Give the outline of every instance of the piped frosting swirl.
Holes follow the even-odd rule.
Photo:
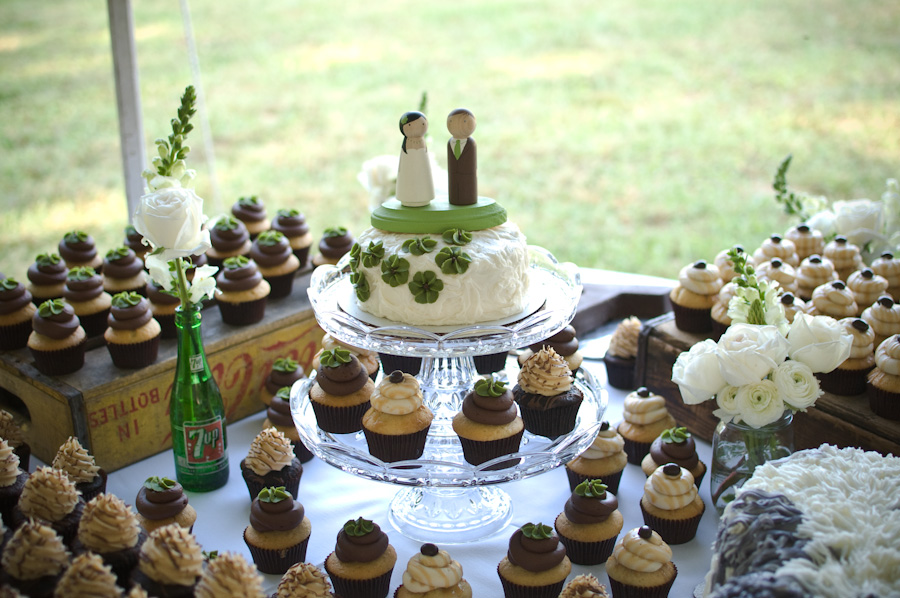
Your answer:
[[[140,553],[139,568],[146,575],[158,583],[167,585],[193,586],[203,572],[203,557],[201,549],[194,536],[186,529],[176,524],[164,525],[152,531],[142,546]]]
[[[412,593],[424,594],[428,592],[442,588],[450,588],[459,584],[462,579],[463,573],[462,566],[457,561],[453,560],[445,550],[439,550],[433,545],[426,544],[419,553],[410,558],[407,567],[402,576],[403,586]],[[434,550],[428,549],[434,546]]]
[[[93,598],[120,598],[121,591],[116,584],[117,578],[112,572],[110,566],[106,565],[101,557],[91,552],[85,552],[75,557],[60,579],[54,592],[54,596],[65,596],[69,597],[86,596]]]
[[[644,491],[644,498],[652,505],[660,509],[668,511],[679,509],[692,503],[698,494],[692,474],[685,469],[676,465],[668,464],[657,468],[645,482]]]
[[[281,579],[277,587],[274,598],[332,598],[331,585],[326,574],[313,564],[301,562],[291,566]]]
[[[661,421],[669,415],[665,405],[665,401],[663,397],[650,392],[647,389],[643,388],[630,393],[626,397],[624,403],[623,417],[626,422],[639,425],[645,425]]]
[[[251,565],[241,554],[226,552],[220,554],[208,564],[196,586],[195,591],[196,598],[266,598],[262,585],[262,579],[255,566]]]
[[[628,359],[636,357],[638,350],[638,343],[642,325],[639,319],[634,316],[630,316],[619,323],[611,336],[608,351],[609,354],[622,358]]]
[[[23,514],[28,517],[34,517],[50,522],[58,522],[74,511],[80,498],[75,485],[63,471],[44,466],[36,469],[27,479],[18,504]]]
[[[87,548],[96,553],[103,554],[131,548],[137,545],[141,531],[140,525],[136,517],[129,507],[119,498],[112,494],[103,493],[90,500],[86,505],[78,529],[78,540]]]
[[[640,528],[631,530],[622,536],[617,542],[613,552],[613,556],[619,564],[628,569],[638,572],[653,572],[658,570],[672,559],[672,550],[655,531],[648,534],[646,539],[641,537]]]
[[[685,266],[680,270],[678,277],[679,283],[684,289],[699,295],[715,295],[720,289],[723,283],[719,276],[718,268],[713,264],[709,264],[703,261],[699,261]]]
[[[545,396],[554,396],[566,392],[571,388],[572,380],[571,372],[565,360],[550,347],[544,347],[527,360],[522,366],[518,376],[518,383],[521,389],[529,393]]]
[[[3,551],[0,561],[3,570],[18,580],[33,580],[46,576],[54,576],[59,574],[69,565],[70,555],[59,535],[51,528],[30,518],[16,530]]]
[[[407,373],[402,373],[402,379],[394,383],[394,376],[386,377],[376,386],[370,399],[372,408],[383,413],[394,415],[404,415],[412,413],[423,405],[423,396],[417,378]]]
[[[270,427],[259,433],[252,441],[246,457],[244,463],[248,468],[258,475],[263,476],[273,471],[278,471],[290,466],[295,456],[289,439],[280,431],[274,427]]]
[[[70,436],[64,444],[60,446],[52,463],[53,468],[64,471],[75,484],[92,482],[97,476],[100,469],[96,464],[94,458],[81,444],[77,438]]]
[[[21,461],[14,451],[13,447],[9,445],[6,440],[0,437],[0,487],[8,487],[14,485],[22,471],[19,466]]]

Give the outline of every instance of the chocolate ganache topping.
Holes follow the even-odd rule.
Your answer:
[[[320,356],[320,365],[317,371],[316,381],[327,394],[339,396],[349,395],[364,387],[369,378],[367,371],[361,365],[356,356],[344,349],[337,348],[329,351],[324,351]]]
[[[215,224],[210,231],[210,242],[215,249],[221,252],[226,253],[234,251],[241,248],[249,239],[249,233],[244,223],[237,219],[230,216],[226,216],[219,219]]]
[[[370,562],[376,560],[386,551],[389,541],[388,537],[377,524],[372,521],[361,518],[345,522],[343,529],[338,533],[336,542],[335,555],[341,562]]]
[[[565,547],[559,541],[558,537],[549,526],[529,523],[516,530],[510,539],[507,557],[512,564],[532,572],[539,572],[551,569],[563,561],[566,555]]]
[[[6,315],[17,311],[28,304],[32,302],[32,295],[27,291],[23,285],[12,278],[2,278],[0,281],[0,315]]]
[[[266,209],[264,203],[255,196],[242,197],[232,206],[231,211],[234,217],[244,222],[258,222],[266,219]]]
[[[42,286],[49,286],[66,282],[67,268],[58,254],[39,254],[36,258],[35,262],[30,265],[27,271],[27,277],[32,284]]]
[[[250,516],[250,525],[259,532],[286,531],[296,528],[302,522],[305,512],[303,505],[299,502],[294,500],[290,494],[282,487],[267,487],[260,491],[259,496],[252,501]]]
[[[579,343],[576,337],[576,332],[573,326],[569,325],[551,337],[545,340],[530,346],[531,350],[536,353],[540,351],[544,346],[548,346],[552,348],[560,355],[565,357],[573,354],[579,349]]]
[[[324,230],[324,235],[319,244],[319,250],[322,255],[329,258],[338,258],[349,252],[355,240],[345,227],[335,227]]]
[[[103,271],[106,276],[117,279],[126,279],[134,277],[143,270],[143,264],[142,260],[138,259],[135,252],[128,247],[123,246],[108,251],[104,259]]]
[[[282,427],[291,427],[294,425],[292,416],[290,410],[290,387],[282,387],[273,397],[267,409],[266,417],[272,425]]]
[[[118,330],[137,330],[152,319],[152,314],[149,308],[149,300],[134,292],[117,293],[113,298],[109,316],[107,320],[109,327]]]
[[[131,225],[129,225],[124,228],[125,236],[124,245],[132,250],[136,253],[145,253],[150,250],[149,246],[143,244],[144,237]]]
[[[166,291],[161,287],[157,285],[154,281],[151,280],[147,282],[146,289],[148,299],[153,303],[159,305],[174,305],[180,303],[180,299],[175,295]]]
[[[488,379],[481,379],[476,382],[473,390],[466,395],[462,404],[462,413],[469,419],[475,422],[488,425],[504,425],[513,421],[517,416],[517,411],[512,393],[503,382],[492,377]]]
[[[261,282],[263,278],[258,269],[255,262],[243,256],[237,256],[225,260],[222,271],[216,277],[218,288],[225,292],[236,292],[249,290],[255,287]]]
[[[166,519],[177,515],[188,505],[188,497],[184,495],[182,486],[174,480],[154,476],[147,479],[138,493],[135,502],[135,506],[140,514],[147,519],[152,520]]]
[[[284,387],[290,387],[298,380],[304,377],[304,372],[297,362],[290,358],[277,358],[270,373],[267,377],[265,383],[266,390],[273,395],[277,394],[280,389]]]
[[[80,319],[75,315],[72,306],[60,299],[55,299],[43,302],[33,316],[32,324],[35,332],[56,340],[60,340],[68,337],[75,332],[80,325]]]
[[[79,267],[71,269],[68,273],[63,295],[66,300],[72,302],[87,302],[97,297],[103,292],[102,277],[96,273],[94,269],[90,267]]]
[[[262,267],[273,267],[282,264],[289,259],[293,251],[286,237],[281,232],[269,230],[262,233],[253,241],[250,252],[250,257]]]
[[[94,239],[88,234],[82,231],[71,231],[66,233],[58,245],[59,254],[67,263],[90,263],[97,255]]]
[[[690,433],[683,426],[666,430],[651,443],[650,454],[654,462],[658,464],[675,463],[681,467],[690,470],[696,466],[699,459],[696,450],[696,445]]]
[[[294,209],[288,210],[278,210],[276,219],[272,222],[272,229],[277,230],[289,238],[302,236],[309,233],[310,230],[303,214]]]
[[[618,508],[618,502],[616,496],[607,491],[607,486],[598,479],[582,481],[575,489],[565,504],[564,511],[566,518],[573,523],[580,524],[588,524],[599,523],[606,520]]]

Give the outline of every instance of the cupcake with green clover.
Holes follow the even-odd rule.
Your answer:
[[[609,421],[602,421],[599,429],[592,443],[579,455],[574,459],[566,464],[566,472],[569,482],[570,490],[574,490],[580,483],[586,480],[602,478],[611,493],[617,494],[623,471],[628,462],[628,457],[624,449],[625,441],[615,428],[610,426]]]
[[[33,304],[38,305],[47,300],[62,298],[65,286],[68,269],[58,254],[52,254],[43,253],[36,256],[35,261],[29,266],[26,274],[29,282],[26,286],[27,290],[31,293]]]
[[[0,350],[5,351],[24,348],[32,331],[32,321],[36,308],[32,301],[32,295],[21,283],[11,277],[2,277],[0,281]]]
[[[370,400],[374,390],[374,384],[357,358],[345,349],[336,348],[322,352],[320,356],[320,364],[316,372],[316,379],[309,392],[310,401],[319,427],[326,432],[340,434],[357,432],[361,430],[363,417],[371,406]]]
[[[102,269],[102,257],[98,254],[95,242],[92,236],[83,231],[77,230],[73,230],[66,233],[58,245],[58,251],[68,269],[72,269],[82,267],[88,267],[93,269],[99,273]]]
[[[550,347],[544,347],[527,360],[520,369],[517,382],[512,391],[516,402],[519,406],[525,429],[533,434],[553,439],[570,432],[574,429],[578,411],[583,400],[583,393],[574,385],[573,377],[566,361]]]
[[[156,362],[161,335],[161,326],[152,316],[149,300],[134,292],[122,292],[113,297],[106,331],[104,335],[111,358],[117,368],[134,369],[144,367]]]
[[[82,368],[84,364],[85,348],[87,336],[71,306],[62,299],[46,300],[39,306],[32,319],[33,331],[28,338],[28,347],[38,370],[47,375],[62,375],[72,373]]]
[[[165,477],[151,476],[144,481],[135,499],[135,505],[139,524],[149,533],[173,523],[191,531],[197,518],[197,512],[190,504],[182,486],[176,481]]]
[[[121,246],[108,250],[104,258],[102,278],[104,291],[112,295],[122,292],[132,292],[144,294],[146,285],[146,276],[143,262],[132,249],[126,246]]]
[[[481,378],[476,381],[472,390],[464,397],[460,412],[455,415],[452,421],[452,426],[459,438],[464,458],[470,464],[479,465],[493,459],[519,451],[520,445],[524,432],[524,423],[518,413],[512,393],[503,381],[492,376],[487,378]],[[497,469],[517,465],[516,459],[495,464],[491,469]]]
[[[103,290],[103,278],[90,267],[77,267],[69,270],[63,293],[63,297],[72,307],[88,337],[94,337],[102,335],[106,329],[112,297]]]
[[[255,498],[263,488],[275,486],[285,488],[292,496],[296,497],[303,472],[302,465],[294,453],[293,447],[285,435],[272,426],[261,431],[251,443],[247,455],[241,462],[240,466],[241,472],[250,493],[251,499]]]
[[[263,277],[253,260],[242,256],[227,258],[222,265],[222,269],[216,277],[216,297],[222,320],[230,325],[241,326],[253,324],[262,320],[264,316],[268,297],[270,293],[270,285]]]
[[[325,228],[323,236],[318,245],[319,253],[313,257],[313,265],[316,266],[327,264],[334,265],[346,254],[350,251],[355,242],[353,235],[343,226]]]
[[[386,598],[390,589],[391,576],[397,560],[397,554],[388,537],[376,522],[361,517],[347,521],[337,536],[335,549],[326,559],[324,565],[333,585],[336,594],[356,598]]]
[[[292,565],[305,560],[311,532],[311,523],[302,504],[294,499],[283,487],[267,487],[262,489],[252,503],[250,513],[250,524],[245,528],[243,536],[254,562],[262,573],[283,575]]]
[[[270,298],[281,298],[290,295],[296,273],[300,267],[299,259],[294,255],[291,247],[285,236],[278,231],[268,230],[260,233],[251,244],[250,257],[257,265],[261,274],[271,287]]]
[[[657,468],[668,463],[674,463],[686,469],[691,473],[698,488],[707,470],[706,465],[699,459],[694,440],[690,432],[684,427],[675,427],[664,430],[652,443],[649,452],[641,462],[642,471],[649,477]]]
[[[139,259],[143,262],[144,258],[150,251],[150,247],[144,243],[144,237],[136,229],[133,225],[129,224],[124,229],[124,234],[123,245],[133,251],[138,259]]]
[[[301,463],[305,463],[312,459],[314,455],[309,450],[302,441],[293,419],[290,406],[290,395],[291,389],[288,385],[278,390],[266,409],[266,417],[263,423],[263,429],[273,427],[284,435],[290,441],[295,456],[299,459]]]
[[[221,216],[209,230],[211,247],[205,252],[209,263],[213,266],[220,266],[229,258],[249,255],[252,244],[249,232],[243,222],[231,216]]]
[[[260,234],[270,228],[270,223],[264,203],[257,195],[241,197],[231,206],[231,213],[233,217],[241,221],[245,226],[251,238],[254,239]]]
[[[370,398],[371,406],[363,416],[362,424],[370,455],[387,462],[416,459],[422,456],[433,417],[432,413],[423,402],[423,396],[416,378],[411,375],[395,370],[375,387]]]
[[[177,329],[175,323],[175,311],[180,305],[180,300],[175,292],[168,291],[153,280],[148,280],[146,286],[145,294],[148,299],[152,316],[161,325],[161,338],[176,338],[177,334]]]
[[[566,554],[566,549],[552,528],[541,523],[527,523],[513,533],[510,539],[507,556],[502,559],[498,567],[498,573],[506,598],[557,598],[563,587],[572,567],[570,559]]]
[[[285,387],[290,387],[296,382],[305,377],[304,371],[297,361],[288,356],[276,358],[269,373],[265,378],[263,386],[260,390],[259,397],[264,404],[269,405],[279,390]]]
[[[600,479],[582,481],[575,489],[565,504],[564,509],[556,518],[554,526],[570,560],[578,565],[597,565],[605,562],[612,553],[616,539],[623,526],[624,519],[618,508],[617,498]]]
[[[282,233],[288,240],[294,254],[299,260],[301,269],[307,265],[312,239],[310,228],[303,214],[295,209],[279,209],[276,214],[276,218],[272,220],[271,229]]]
[[[353,346],[336,338],[330,334],[326,333],[322,338],[320,342],[321,347],[317,353],[313,356],[311,363],[311,368],[315,370],[320,366],[319,359],[323,351],[339,348],[347,350],[356,357],[367,372],[370,378],[374,381],[377,377],[380,368],[379,355],[377,352]],[[383,370],[387,373],[399,368]],[[414,372],[407,372],[414,374],[418,373],[418,369]]]

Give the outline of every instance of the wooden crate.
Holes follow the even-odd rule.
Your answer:
[[[825,393],[816,403],[815,407],[804,413],[796,413],[794,420],[795,448],[800,449],[817,447],[824,442],[842,447],[854,446],[887,454],[900,455],[900,422],[891,421],[871,413],[866,396],[843,397]],[[636,382],[665,397],[668,408],[679,424],[687,427],[692,433],[709,442],[719,420],[711,413],[715,407],[713,400],[699,405],[684,405],[678,389],[671,379],[672,368],[679,354],[706,337],[681,331],[675,327],[673,314],[671,312],[645,322],[640,336],[636,372]]]
[[[70,375],[51,378],[37,371],[27,349],[0,355],[0,405],[22,419],[26,437],[35,455],[44,462],[50,462],[61,444],[70,436],[76,436],[93,455],[100,466],[110,472],[171,447],[168,407],[174,374],[176,348],[174,339],[163,339],[156,364],[137,370],[125,370],[114,367],[103,343],[88,350],[84,368]],[[256,398],[276,358],[290,355],[307,370],[324,334],[315,322],[307,295],[310,274],[306,273],[296,279],[291,296],[268,302],[264,320],[258,324],[245,327],[233,327],[222,322],[217,307],[212,306],[202,311],[204,344],[212,371],[223,395],[228,421],[235,421],[261,410],[265,405]]]

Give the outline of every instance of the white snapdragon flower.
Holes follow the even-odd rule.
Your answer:
[[[195,268],[194,274],[190,288],[190,299],[192,303],[199,303],[207,298],[212,298],[216,287],[215,275],[219,269],[216,266],[204,265]]]
[[[160,287],[167,291],[172,291],[175,287],[174,276],[170,270],[168,262],[164,260],[158,255],[148,254],[145,258],[145,265],[149,272],[150,278]]]

